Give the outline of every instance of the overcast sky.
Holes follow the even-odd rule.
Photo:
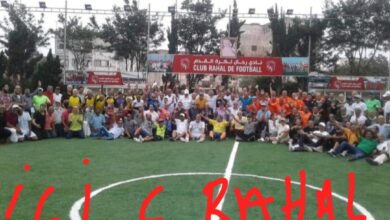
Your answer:
[[[239,11],[239,13],[247,13],[249,8],[255,8],[257,13],[266,13],[267,9],[271,7],[277,3],[279,7],[283,7],[283,9],[293,9],[296,14],[310,14],[310,8],[311,6],[314,14],[321,14],[323,8],[326,0],[249,0],[237,0]],[[84,8],[84,4],[91,4],[94,9],[112,9],[113,5],[123,6],[124,2],[123,0],[68,0],[68,8]],[[140,8],[147,8],[149,3],[151,4],[151,11],[167,11],[168,6],[171,6],[175,4],[176,0],[140,0]],[[37,7],[39,1],[45,1],[48,8],[49,7],[65,7],[65,0],[18,0],[27,6],[32,6]],[[57,21],[57,14],[47,13],[45,15],[45,29],[56,28],[58,24]],[[213,0],[214,6],[214,11],[221,9],[227,9],[233,4],[233,0]],[[266,23],[268,19],[246,19],[248,23]],[[170,23],[170,17],[160,17],[165,26]],[[227,19],[226,19],[218,24],[219,29],[226,27]],[[51,46],[48,48],[41,48],[40,51],[46,53],[49,48],[53,46],[53,35],[51,41]],[[98,21],[104,21],[104,15],[97,15]],[[0,17],[5,16],[5,11],[0,11]],[[85,23],[88,22],[88,16],[83,16]],[[180,8],[182,0],[177,0]],[[14,2],[14,0],[8,0],[10,3]],[[166,47],[165,43],[162,47]],[[68,16],[74,16],[73,14]]]

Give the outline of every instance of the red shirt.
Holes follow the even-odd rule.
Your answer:
[[[17,114],[16,114],[11,111],[7,111],[5,114],[5,118],[6,124],[9,124],[13,126],[14,127],[16,127],[18,124],[18,118]]]
[[[46,96],[49,98],[51,105],[55,104],[54,103],[54,99],[53,92],[47,92],[47,91],[42,94]]]

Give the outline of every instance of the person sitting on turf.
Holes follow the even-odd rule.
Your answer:
[[[45,131],[45,137],[48,138],[55,138],[56,136],[54,124],[55,126],[54,109],[54,108],[55,107],[51,106],[47,109],[46,113],[45,122],[45,127],[44,125]]]
[[[159,114],[156,110],[155,112],[155,108],[154,106],[159,104],[151,105],[153,104],[149,105],[149,107],[147,111],[144,111],[144,118],[146,115],[147,114],[151,115],[151,119],[153,123],[156,123],[158,121],[159,117]]]
[[[177,129],[173,131],[172,136],[172,140],[174,141],[179,140],[185,142],[189,142],[188,125],[188,119],[185,118],[185,114],[183,113],[182,112],[179,116],[179,119],[175,119],[176,128]]]
[[[222,119],[221,115],[217,117],[217,120],[214,120],[204,116],[202,116],[204,120],[206,120],[209,124],[213,126],[213,128],[209,133],[209,137],[213,140],[221,141],[226,139],[226,131],[230,123]]]
[[[363,133],[365,134],[360,138],[359,142],[356,147],[353,147],[348,144],[345,144],[345,142],[338,147],[337,147],[333,153],[330,153],[330,155],[334,156],[334,157],[340,154],[341,152],[346,151],[349,155],[348,161],[353,161],[366,157],[370,156],[374,151],[378,145],[378,141],[376,139],[376,134],[371,130],[367,130]]]
[[[192,140],[196,140],[198,144],[199,143],[202,143],[205,139],[205,123],[201,120],[202,118],[200,114],[197,114],[196,116],[196,120],[191,122],[189,126],[189,131],[190,139]]]
[[[141,113],[140,113],[143,118],[143,123],[142,121],[141,127],[136,130],[134,136],[134,141],[141,143],[145,142],[152,141],[154,140],[153,131],[153,127],[154,123],[153,122],[150,114],[146,114],[145,117],[142,111]]]
[[[230,132],[237,137],[238,136],[242,136],[244,133],[244,126],[248,121],[247,117],[243,116],[242,112],[240,111],[239,110],[235,116],[235,114],[231,112],[232,115],[231,116],[232,119],[231,122]]]
[[[377,147],[376,152],[372,158],[367,158],[366,162],[367,161],[370,164],[376,166],[383,165],[385,162],[390,160],[390,140],[388,140],[386,141],[383,135],[379,135],[378,138],[380,142]]]
[[[41,139],[45,137],[45,130],[44,130],[46,114],[46,104],[42,104],[39,110],[40,111],[35,112],[33,116],[32,125],[32,131],[37,135],[38,139]]]
[[[134,110],[133,113],[134,114],[128,113],[126,117],[125,115],[124,122],[124,127],[125,131],[124,133],[126,138],[132,139],[134,136],[135,132],[140,126],[142,122],[142,121],[140,118],[137,110]]]
[[[267,105],[269,105],[265,102],[261,102],[261,108],[257,113],[256,118],[257,116],[258,125],[258,129],[260,136],[259,142],[260,141],[264,143],[268,128],[268,122],[271,118],[271,113],[268,109]]]
[[[298,142],[298,145],[293,146],[289,145],[289,150],[294,152],[299,151],[303,151],[314,152],[312,151],[322,152],[322,148],[326,141],[329,136],[329,133],[325,130],[326,126],[325,122],[320,122],[318,126],[318,130],[313,130],[313,126],[312,121],[309,121],[309,126],[303,129],[304,130],[300,132],[300,138]]]
[[[250,117],[252,118],[250,120],[241,118],[243,119],[240,120],[236,117],[234,117],[234,120],[244,126],[244,130],[242,134],[237,134],[236,139],[238,141],[254,141],[256,138],[256,128],[258,124],[256,117]]]
[[[287,125],[286,120],[285,118],[281,118],[275,121],[275,125],[277,132],[276,136],[272,137],[270,137],[270,139],[272,142],[272,144],[282,144],[287,143],[290,138],[289,137],[289,132],[290,128],[288,124]]]
[[[88,120],[89,126],[91,130],[91,137],[98,137],[100,133],[101,128],[103,128],[106,123],[106,120],[103,114],[101,114],[100,110],[96,108],[94,112],[93,112],[91,116]]]
[[[30,115],[27,111],[23,111],[21,107],[16,105],[14,105],[13,108],[16,112],[18,116],[18,130],[19,130],[21,134],[19,138],[20,141],[29,140],[34,140],[34,141],[38,139],[36,135],[31,129],[31,122],[32,120]]]
[[[155,129],[156,129],[154,137],[154,141],[160,141],[165,139],[166,133],[166,125],[164,124],[165,120],[161,118],[157,121],[159,122],[155,124]]]
[[[123,123],[122,119],[119,119],[118,123],[115,123],[108,131],[105,127],[101,127],[100,130],[100,134],[99,139],[108,140],[114,140],[119,138],[124,135],[124,132]]]
[[[60,102],[55,102],[54,108],[55,128],[56,136],[59,137],[63,137],[64,135],[64,131],[62,121],[62,115],[64,111],[67,111],[62,107]]]
[[[346,140],[341,142],[339,145],[335,145],[335,148],[332,149],[328,151],[329,154],[333,156],[333,153],[336,149],[337,148],[342,145],[347,145],[350,147],[354,147],[358,144],[360,133],[359,126],[351,123],[349,122],[347,122],[345,127],[342,126],[341,123],[337,122],[333,116],[331,119],[330,117],[331,122],[337,129],[342,130]],[[342,147],[345,148],[347,147]],[[340,152],[343,153],[345,152]]]
[[[83,125],[83,115],[81,114],[78,106],[74,106],[72,110],[72,113],[69,114],[69,130],[66,135],[66,138],[69,139],[76,137],[83,139],[85,137],[84,134],[82,127]]]
[[[302,136],[304,131],[301,131],[304,129],[302,125],[302,121],[298,118],[299,119],[296,119],[294,124],[291,126],[289,134],[290,138],[289,142],[288,140],[289,145],[289,149],[290,151],[294,148],[292,147],[298,145],[298,144]],[[314,127],[312,120],[311,123],[309,122]],[[309,132],[311,132],[310,130]]]

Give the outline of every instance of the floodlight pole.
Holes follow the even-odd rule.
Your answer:
[[[312,7],[310,7],[310,11],[309,24],[309,38],[308,53],[308,66],[309,68],[308,69],[310,74],[311,63],[310,61],[311,59],[311,47],[312,41],[311,34],[311,30],[312,14]]]
[[[228,36],[230,39],[231,35],[231,7],[229,4],[229,19],[228,28],[229,26],[228,31]]]
[[[147,55],[149,54],[150,50],[150,34],[151,18],[151,6],[149,2],[148,9],[148,15],[147,32]],[[148,71],[148,66],[146,62],[146,78],[147,78],[149,70]]]
[[[388,61],[388,75],[389,73],[388,78],[387,89],[390,90],[390,50],[389,48]]]
[[[64,49],[63,47],[64,53],[64,65],[63,82],[65,86],[66,80],[66,75],[67,67],[69,64],[67,62],[68,58],[67,57],[67,7],[68,9],[67,4],[68,6],[67,0],[65,0],[65,13],[64,30]]]

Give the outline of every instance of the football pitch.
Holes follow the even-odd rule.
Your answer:
[[[255,143],[237,143],[232,140],[221,142],[188,143],[164,141],[139,144],[129,140],[104,141],[91,139],[77,140],[52,139],[36,142],[0,146],[0,209],[4,213],[18,184],[23,184],[24,188],[13,212],[12,219],[33,219],[38,201],[47,187],[54,186],[55,190],[48,199],[42,212],[42,219],[50,219],[54,217],[76,220],[83,212],[82,200],[84,195],[84,184],[90,183],[94,193],[90,205],[90,219],[108,220],[106,219],[132,220],[139,219],[139,211],[142,203],[148,194],[160,184],[165,189],[154,198],[147,209],[147,217],[162,217],[168,220],[204,220],[207,198],[202,192],[204,187],[210,182],[225,176],[230,178],[228,190],[221,206],[222,211],[232,219],[241,219],[234,190],[239,187],[244,195],[253,187],[260,189],[264,197],[271,196],[276,200],[267,206],[272,219],[285,219],[281,207],[285,205],[286,196],[284,178],[289,175],[293,181],[299,182],[299,171],[306,170],[307,185],[321,188],[326,178],[332,181],[333,201],[334,211],[336,219],[347,219],[347,203],[340,198],[348,198],[348,172],[355,172],[355,202],[368,212],[377,220],[389,220],[390,176],[388,163],[380,167],[372,167],[364,161],[349,162],[342,158],[332,158],[325,154],[313,153],[290,153],[286,146]],[[317,201],[315,188],[307,187],[305,219],[317,219]],[[260,208],[250,208],[247,219],[263,219]],[[291,198],[296,199],[300,196],[299,186],[293,185]],[[31,166],[28,172],[24,169],[26,164]],[[82,162],[86,159],[90,160],[88,166]],[[361,211],[355,207],[356,215]]]

